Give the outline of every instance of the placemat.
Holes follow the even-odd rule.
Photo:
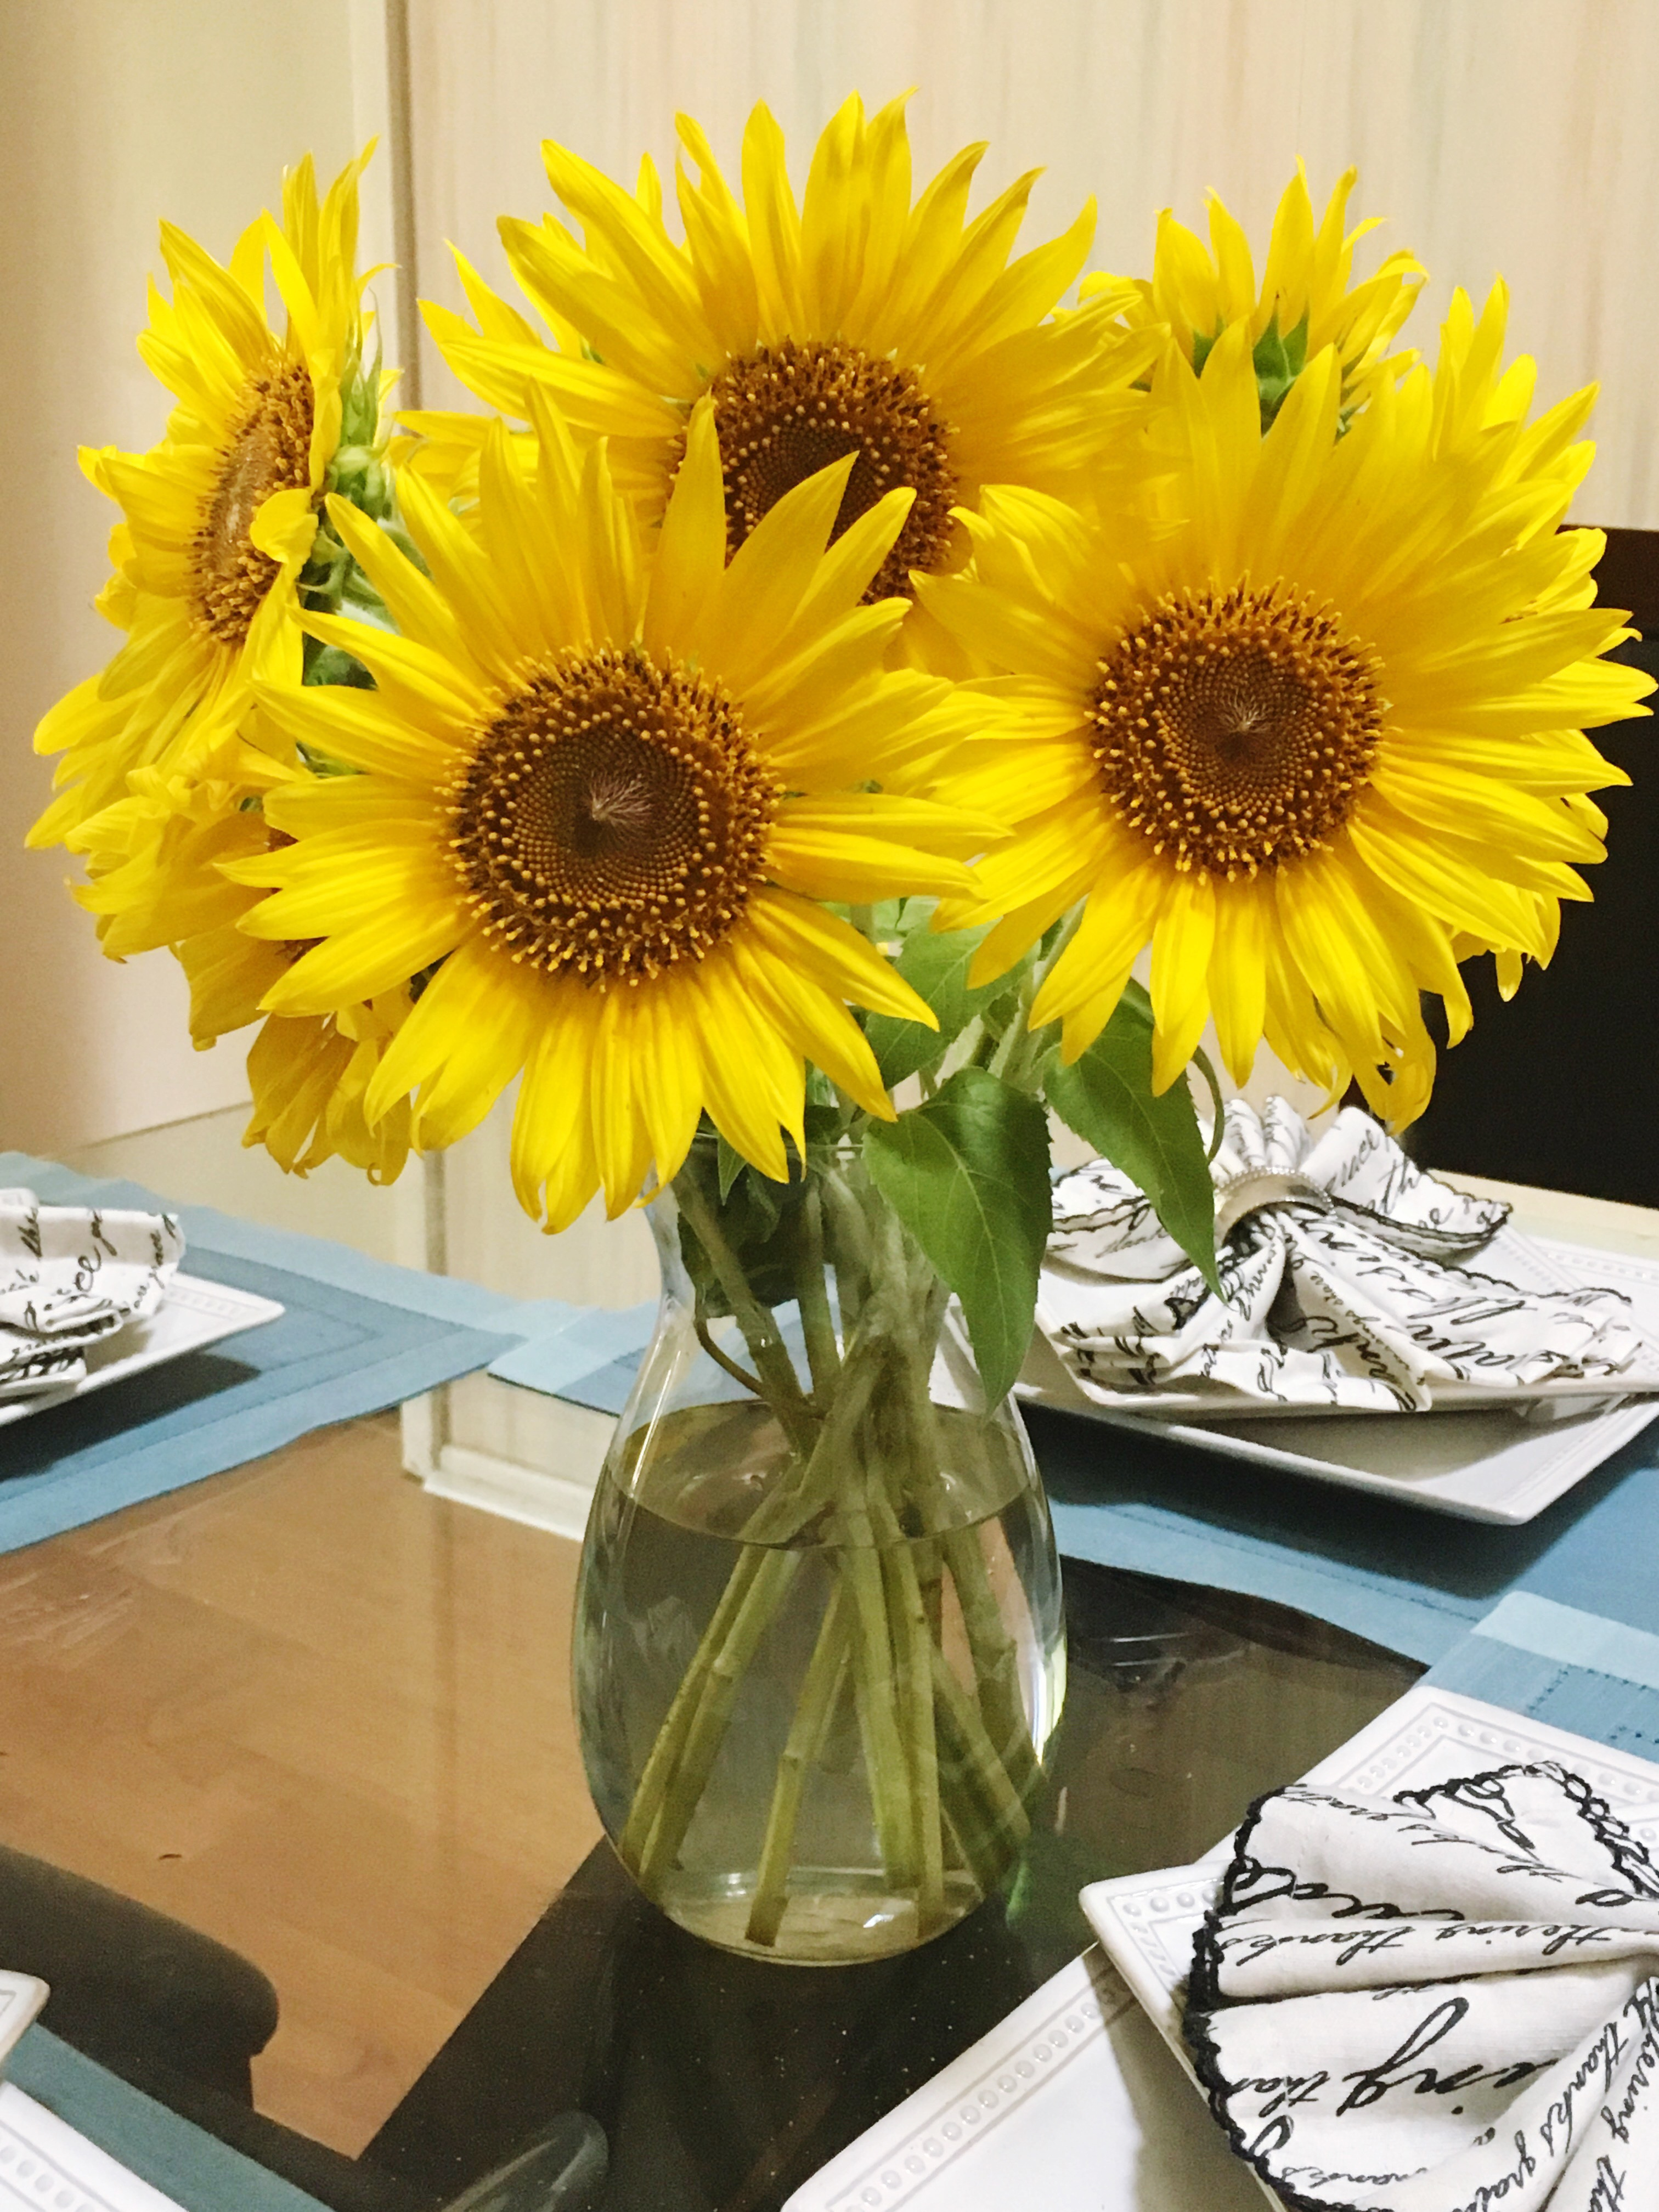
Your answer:
[[[1650,1429],[1529,1523],[1509,1528],[1464,1521],[1216,1459],[1171,1441],[1111,1430],[1054,1411],[1024,1407],[1049,1493],[1061,1553],[1145,1573],[1231,1589],[1290,1605],[1430,1664],[1442,1658],[1510,1592],[1527,1593],[1659,1635],[1659,1439]]]
[[[27,1545],[272,1452],[311,1430],[386,1408],[487,1364],[557,1316],[463,1281],[395,1267],[320,1239],[257,1227],[204,1207],[170,1207],[185,1223],[191,1273],[276,1300],[287,1310],[279,1319],[0,1431],[0,1552]],[[0,1153],[0,1186],[25,1185],[46,1200],[155,1207],[169,1203],[131,1182],[93,1180],[20,1153]]]
[[[1515,1593],[1504,1600],[1428,1672],[1425,1680],[1522,1713],[1659,1763],[1659,1637],[1529,1593]]]
[[[188,2212],[325,2212],[317,2200],[122,2081],[36,2023],[21,2039],[6,2066],[7,2079]]]
[[[620,1413],[632,1388],[639,1358],[653,1332],[658,1307],[655,1300],[627,1309],[616,1310],[544,1303],[533,1334],[490,1362],[489,1373],[500,1379],[606,1413]]]

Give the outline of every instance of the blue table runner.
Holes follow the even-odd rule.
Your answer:
[[[266,1455],[314,1429],[387,1408],[489,1363],[558,1316],[462,1281],[392,1266],[320,1239],[258,1228],[204,1207],[173,1207],[185,1226],[187,1272],[280,1302],[282,1317],[0,1430],[0,1551],[15,1549]],[[26,1155],[0,1152],[0,1187],[26,1186],[46,1201],[157,1208],[168,1203],[133,1183],[94,1180]]]
[[[1441,1659],[1510,1592],[1525,1593],[1659,1635],[1659,1432],[1649,1429],[1530,1522],[1515,1528],[1474,1522],[1202,1454],[1172,1440],[1141,1437],[1057,1412],[1025,1408],[1049,1493],[1061,1552],[1097,1562],[1277,1600],[1427,1663]]]

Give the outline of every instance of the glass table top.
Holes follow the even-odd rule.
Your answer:
[[[562,1712],[574,1547],[428,1496],[398,1477],[394,1428],[381,1420],[308,1439],[268,1462],[0,1562],[0,1841],[32,1857],[0,1855],[0,1964],[44,1973],[58,2033],[340,2212],[764,2212],[1015,2006],[1090,1942],[1076,1894],[1091,1880],[1193,1860],[1236,1826],[1253,1799],[1314,1765],[1411,1686],[1416,1665],[1281,1607],[1066,1561],[1069,1687],[1042,1817],[1006,1892],[945,1936],[908,1956],[848,1969],[784,1967],[717,1953],[675,1929],[639,1896],[597,1832]],[[190,1929],[216,1938],[259,1970],[240,1996],[232,1958],[219,2005],[194,2002],[229,1954],[191,1953]],[[278,2028],[247,2075],[263,1978],[274,1987]],[[41,1891],[40,1860],[100,1885]]]

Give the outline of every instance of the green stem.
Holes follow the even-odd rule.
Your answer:
[[[871,1285],[871,1239],[864,1211],[839,1169],[830,1169],[823,1176],[823,1188],[834,1256],[843,1342],[848,1338],[860,1322]]]
[[[944,1461],[930,1386],[932,1354],[930,1340],[925,1347],[928,1367],[923,1370],[921,1356],[907,1362],[904,1375],[916,1439],[916,1502],[925,1526],[939,1534],[962,1613],[983,1715],[993,1740],[1015,1786],[1023,1798],[1040,1784],[1042,1771],[1030,1733],[1019,1684],[1018,1656],[991,1586],[987,1565],[975,1529],[945,1526],[950,1508],[942,1495],[939,1478]]]
[[[974,1529],[954,1529],[942,1537],[947,1565],[962,1613],[984,1720],[996,1751],[1022,1799],[1040,1785],[1042,1771],[1030,1732],[1018,1680],[1018,1656],[990,1585],[988,1571]]]
[[[732,1619],[731,1624],[704,1680],[696,1711],[640,1860],[637,1879],[647,1894],[653,1894],[672,1868],[704,1792],[728,1725],[738,1687],[763,1636],[782,1602],[804,1556],[800,1552],[772,1552],[765,1553]]]
[[[880,1563],[873,1548],[868,1544],[850,1543],[838,1554],[841,1571],[851,1589],[856,1615],[853,1656],[855,1695],[873,1817],[888,1881],[896,1893],[908,1893],[916,1882],[916,1852],[907,1770],[892,1698],[893,1658]]]
[[[808,1771],[818,1757],[848,1670],[848,1643],[844,1583],[834,1582],[778,1771],[765,1828],[757,1889],[745,1931],[749,1942],[769,1947],[775,1944],[787,1903],[787,1878],[802,1792]]]
[[[942,1817],[951,1865],[966,1869],[983,1899],[995,1889],[1006,1869],[1006,1861],[994,1842],[984,1835],[976,1819],[969,1819],[946,1798],[942,1801]]]
[[[766,1395],[799,1451],[811,1449],[815,1421],[773,1315],[755,1297],[741,1265],[721,1232],[717,1216],[692,1176],[684,1174],[675,1180],[674,1192],[707,1255],[744,1338]]]
[[[796,1539],[817,1516],[835,1501],[837,1491],[844,1486],[848,1452],[884,1365],[885,1347],[878,1336],[862,1328],[850,1346],[832,1401],[798,1480],[791,1486],[780,1485],[756,1510],[742,1531],[745,1541],[786,1543]]]
[[[1021,1079],[1026,1072],[1030,1037],[1029,1018],[1038,985],[1036,963],[1028,965],[1020,979],[1017,1005],[989,1064],[990,1072],[1019,1088],[1025,1087]]]
[[[695,1333],[704,1351],[715,1363],[753,1395],[763,1398],[765,1394],[758,1380],[730,1358],[714,1339],[706,1321],[699,1317],[694,1322]]]
[[[883,1544],[882,1567],[893,1645],[899,1668],[897,1686],[919,1855],[918,1925],[924,1936],[934,1931],[944,1920],[944,1869],[938,1745],[935,1735],[931,1656],[934,1649],[915,1561],[889,1499],[877,1492],[872,1481],[872,1512]]]
[[[1002,1881],[1019,1847],[1018,1840],[1000,1834],[994,1814],[989,1814],[965,1787],[959,1785],[960,1748],[947,1714],[940,1712],[939,1723],[943,1776],[953,1784],[944,1802],[943,1812],[949,1838],[959,1863],[966,1867],[982,1898],[991,1895]]]
[[[635,1791],[618,1848],[624,1861],[637,1875],[647,1843],[687,1736],[695,1722],[703,1690],[738,1610],[749,1594],[766,1554],[757,1547],[742,1551],[659,1730]]]
[[[988,1736],[977,1707],[957,1680],[943,1652],[935,1647],[933,1656],[933,1674],[941,1740],[952,1768],[966,1792],[975,1801],[981,1825],[971,1838],[961,1818],[952,1815],[957,1838],[969,1852],[978,1872],[979,1853],[1001,1836],[1007,1838],[1009,1848],[1000,1856],[1002,1871],[1031,1829],[1029,1814]]]
[[[798,1300],[815,1395],[821,1407],[828,1407],[841,1371],[841,1358],[826,1287],[821,1192],[814,1183],[806,1193],[802,1209],[802,1258],[796,1274]]]

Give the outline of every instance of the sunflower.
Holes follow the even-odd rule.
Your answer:
[[[1304,167],[1300,163],[1275,212],[1265,275],[1258,290],[1248,236],[1216,194],[1209,196],[1210,249],[1168,209],[1159,217],[1152,278],[1135,281],[1124,320],[1130,327],[1165,329],[1199,372],[1223,331],[1243,324],[1253,349],[1265,428],[1306,361],[1331,346],[1340,361],[1345,407],[1362,406],[1382,380],[1398,380],[1417,356],[1388,351],[1416,302],[1426,274],[1410,252],[1395,252],[1365,281],[1351,287],[1353,248],[1378,222],[1373,217],[1345,232],[1346,209],[1358,172],[1346,169],[1334,189],[1316,230]],[[1097,273],[1083,279],[1080,299],[1117,295],[1123,280]]]
[[[29,833],[32,846],[51,846],[126,795],[129,774],[145,768],[209,775],[235,742],[257,678],[298,680],[304,644],[298,617],[302,577],[337,604],[343,557],[317,538],[324,490],[345,483],[371,507],[390,498],[380,458],[381,378],[362,361],[367,325],[355,263],[358,179],[368,153],[343,170],[320,205],[310,157],[284,177],[282,224],[265,215],[243,232],[227,269],[173,226],[162,225],[161,250],[173,287],[168,301],[152,285],[149,327],[137,342],[142,358],[177,397],[162,442],[144,454],[83,450],[86,474],[125,511],[110,539],[115,574],[99,605],[128,638],[102,674],[87,679],[48,713],[35,732],[37,750],[65,753],[56,775],[59,794]],[[266,324],[263,276],[267,255],[288,315],[280,340]]]
[[[1479,321],[1459,295],[1436,370],[1382,381],[1342,435],[1343,365],[1334,343],[1313,357],[1264,433],[1247,323],[1228,329],[1199,374],[1171,345],[1154,399],[1177,464],[1171,495],[1183,522],[1160,536],[1125,516],[1088,520],[1036,494],[998,495],[975,520],[976,574],[923,584],[933,611],[1016,677],[1026,726],[941,789],[1014,825],[1016,836],[981,865],[979,897],[943,906],[940,923],[1000,920],[979,955],[978,980],[997,972],[1081,901],[1081,918],[1036,994],[1032,1024],[1059,1019],[1068,1060],[1097,1036],[1149,939],[1157,1088],[1174,1083],[1212,1012],[1228,1067],[1242,1083],[1262,1034],[1290,1066],[1339,1091],[1352,1072],[1376,1110],[1404,1124],[1425,1104],[1435,1062],[1419,994],[1440,994],[1454,1043],[1471,1019],[1458,959],[1490,949],[1511,988],[1522,958],[1549,958],[1562,900],[1589,896],[1577,865],[1601,859],[1604,819],[1587,793],[1626,781],[1581,732],[1639,712],[1650,678],[1596,657],[1631,633],[1593,598],[1600,532],[1558,530],[1590,454],[1577,439],[1595,396],[1583,392],[1528,423],[1532,362],[1500,370],[1507,299],[1498,286]]]
[[[911,161],[902,100],[867,118],[854,96],[823,131],[799,207],[787,173],[782,133],[764,105],[752,112],[743,139],[741,205],[694,121],[681,116],[678,131],[698,179],[677,168],[684,245],[671,238],[649,162],[633,197],[558,144],[544,147],[551,185],[584,229],[583,243],[551,216],[539,226],[504,218],[501,231],[514,273],[559,341],[554,350],[462,260],[459,270],[477,322],[428,304],[427,322],[454,374],[491,408],[527,420],[532,392],[550,396],[580,438],[607,438],[614,479],[654,520],[682,462],[690,410],[705,398],[712,406],[723,465],[728,549],[735,554],[780,496],[836,459],[853,458],[835,529],[839,533],[896,486],[914,493],[906,522],[866,596],[908,595],[910,573],[952,569],[967,550],[953,511],[976,505],[988,482],[1067,489],[1079,468],[1123,435],[1145,404],[1133,386],[1155,356],[1152,335],[1114,326],[1135,298],[1132,286],[1111,283],[1085,312],[1045,320],[1081,270],[1095,227],[1092,202],[1060,237],[1009,263],[1036,172],[1019,179],[970,223],[965,204],[984,147],[964,149],[912,203]],[[434,442],[431,468],[460,480],[485,431],[475,417],[431,413],[404,418]]]
[[[331,1157],[338,1157],[380,1185],[397,1180],[410,1151],[410,1118],[407,1102],[399,1101],[372,1124],[364,1110],[368,1090],[410,1008],[408,992],[396,989],[329,1015],[289,1018],[267,1015],[248,1052],[247,1067],[253,1109],[242,1140],[246,1146],[262,1145],[285,1170],[303,1176]]]
[[[261,1000],[306,949],[303,945],[258,940],[237,927],[264,894],[228,879],[221,865],[264,853],[283,838],[265,820],[264,804],[277,787],[313,781],[301,767],[280,765],[269,753],[246,744],[235,749],[239,781],[171,776],[155,768],[133,771],[128,794],[70,835],[71,848],[85,854],[91,880],[74,895],[96,918],[105,951],[118,959],[167,946],[178,957],[190,983],[190,1030],[198,1050],[258,1022],[246,1065],[254,1109],[243,1142],[263,1143],[284,1170],[302,1175],[337,1153],[382,1183],[396,1180],[410,1149],[407,1107],[395,1109],[371,1129],[362,1109],[367,1086],[412,1003],[407,988],[391,989],[372,1002],[292,1019],[261,1016]]]
[[[272,793],[265,814],[295,844],[224,867],[234,881],[276,888],[240,925],[264,941],[316,941],[264,994],[268,1011],[297,1017],[368,999],[435,968],[368,1089],[371,1121],[415,1092],[415,1141],[443,1146],[471,1128],[522,1070],[512,1143],[514,1184],[527,1211],[563,1227],[602,1184],[612,1213],[679,1169],[704,1109],[736,1150],[769,1176],[787,1174],[785,1133],[801,1146],[806,1058],[873,1115],[892,1115],[872,1052],[845,1000],[933,1024],[933,1016],[860,932],[823,904],[969,888],[961,854],[984,845],[986,823],[924,801],[863,788],[891,760],[937,745],[980,711],[943,683],[883,667],[904,603],[860,604],[905,525],[912,495],[890,492],[826,550],[853,463],[846,459],[781,497],[729,566],[714,404],[693,415],[685,463],[649,556],[635,509],[614,491],[601,449],[581,456],[535,394],[536,468],[526,477],[500,427],[483,455],[477,515],[465,524],[416,478],[405,484],[405,520],[426,572],[337,501],[333,521],[392,611],[400,636],[307,617],[324,643],[352,643],[375,676],[374,692],[262,685],[264,708],[296,741],[362,772]]]

